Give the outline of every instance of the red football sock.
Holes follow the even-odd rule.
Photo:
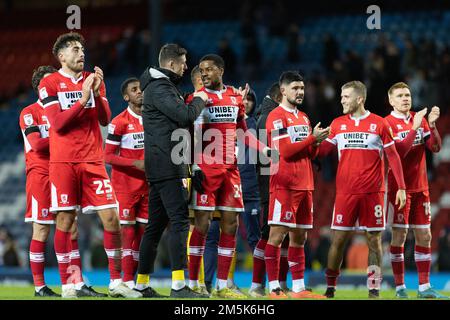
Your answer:
[[[70,267],[73,277],[73,281],[74,283],[78,283],[83,281],[82,274],[82,270],[81,259],[79,250],[78,245],[78,239],[74,239],[74,240],[71,239],[70,263],[71,267]]]
[[[69,275],[71,244],[71,232],[64,232],[56,228],[54,239],[54,247],[57,258],[59,271],[62,285],[66,285],[68,281]]]
[[[268,277],[268,281],[274,281],[279,279],[280,267],[280,253],[281,249],[280,248],[267,243],[265,247],[265,263]]]
[[[29,254],[30,266],[32,272],[34,285],[37,287],[45,286],[44,274],[45,258],[45,243],[37,240],[32,239],[31,241]]]
[[[104,248],[108,258],[108,262],[110,275],[110,279],[113,280],[117,279],[121,279],[121,259],[122,255],[121,240],[120,232],[111,232],[104,229]]]
[[[340,272],[339,270],[334,270],[326,269],[326,274],[327,286],[330,287],[336,287],[337,283],[337,277],[339,276]]]
[[[287,275],[289,270],[288,257],[289,240],[286,237],[285,239],[282,243],[280,251],[279,273],[279,281],[282,282],[286,282],[287,280]]]
[[[129,281],[134,280],[134,263],[132,249],[132,244],[134,240],[135,234],[135,225],[121,225],[122,245],[122,264],[123,276],[122,280],[125,282]]]
[[[419,285],[425,284],[430,282],[430,278],[431,258],[431,248],[429,247],[424,247],[416,245],[415,248],[415,253],[414,253],[417,270],[419,279]]]
[[[267,242],[268,241],[264,239],[260,239],[257,244],[254,251],[253,256],[253,273],[252,282],[262,284],[264,278],[265,270],[265,262],[264,253]]]
[[[396,286],[399,286],[404,284],[404,275],[405,271],[404,262],[404,247],[400,247],[394,246],[391,245],[390,250],[390,256],[393,273],[394,277],[394,281]]]
[[[223,280],[227,280],[230,267],[235,249],[236,243],[236,235],[229,235],[221,231],[219,239],[218,250],[217,279]]]
[[[288,262],[291,272],[292,276],[292,280],[304,279],[305,263],[305,258],[304,247],[294,247],[290,246],[288,250]]]
[[[136,231],[134,240],[132,245],[133,263],[133,274],[136,274],[138,266],[139,260],[139,252],[142,236],[145,230],[145,225],[142,225],[142,227],[139,223]]]
[[[205,248],[206,236],[200,232],[197,228],[194,228],[191,235],[189,243],[189,263],[188,261],[189,269],[189,280],[198,280],[199,273],[201,260],[203,256]]]

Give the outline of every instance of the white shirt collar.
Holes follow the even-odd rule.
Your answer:
[[[42,102],[38,99],[36,103],[38,103],[43,109],[43,105]]]
[[[297,115],[298,111],[298,110],[299,109],[295,108],[292,109],[288,107],[283,105],[284,104],[280,104],[280,105],[285,111],[295,114],[293,115]]]
[[[131,115],[137,119],[142,120],[142,116],[137,114],[132,110],[130,106],[128,106],[127,110]]]
[[[224,87],[222,90],[212,90],[205,87],[205,91],[209,93],[216,94],[222,94],[227,90],[227,86],[225,84]]]
[[[395,110],[391,112],[391,115],[396,118],[399,119],[405,120],[407,121],[409,120],[411,115],[409,111],[407,115],[405,115],[401,113],[397,112]]]
[[[366,110],[365,114],[364,114],[359,117],[353,117],[351,114],[350,117],[352,120],[357,120],[357,121],[365,119],[371,114],[370,111]]]
[[[76,84],[81,80],[83,79],[83,74],[81,74],[81,76],[77,79],[76,79],[72,76],[66,73],[62,70],[62,68],[57,71],[63,76],[67,78],[71,79],[72,82]]]

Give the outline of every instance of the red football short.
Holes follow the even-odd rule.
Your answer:
[[[41,224],[55,224],[55,215],[50,212],[50,187],[48,174],[42,173],[32,169],[27,175],[26,182],[26,199],[27,205],[25,217],[25,222],[33,222]]]
[[[49,171],[49,175],[51,187],[51,212],[74,210],[81,207],[83,213],[112,208],[117,208],[116,197],[103,162],[93,162],[89,163],[50,163]]]
[[[384,193],[380,192],[379,193],[359,194],[337,194],[336,196],[333,214],[331,229],[340,230],[356,230],[381,231],[385,229],[384,197]]]
[[[119,208],[119,218],[121,224],[135,224],[136,222],[143,223],[148,223],[148,193],[144,194],[136,194],[120,193],[116,192],[117,199]]]
[[[311,229],[313,228],[313,192],[311,191],[277,189],[270,192],[268,225],[280,225],[292,228]]]
[[[404,208],[398,211],[398,205],[395,205],[396,192],[389,192],[388,197],[388,216],[389,226],[400,228],[430,228],[431,220],[431,209],[430,205],[429,190],[421,192],[407,193],[406,203]]]
[[[244,208],[242,194],[241,179],[237,168],[209,168],[203,165],[202,170],[205,176],[202,184],[205,192],[204,194],[198,194],[195,189],[192,189],[192,198],[190,208],[196,210],[214,211],[215,210],[225,211],[244,212]]]

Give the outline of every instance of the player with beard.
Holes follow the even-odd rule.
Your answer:
[[[200,89],[208,95],[207,105],[195,122],[197,126],[196,135],[200,130],[201,153],[195,153],[192,178],[193,192],[190,208],[195,210],[195,225],[189,244],[189,282],[191,287],[197,286],[198,274],[201,259],[203,255],[212,212],[218,209],[221,213],[220,227],[221,231],[218,246],[218,268],[215,295],[224,298],[242,298],[246,296],[234,291],[228,287],[227,279],[236,245],[236,235],[239,212],[244,212],[241,183],[235,153],[235,147],[238,128],[247,131],[245,120],[245,109],[242,96],[229,86],[225,86],[222,79],[225,65],[223,60],[219,55],[209,54],[200,59],[199,67],[204,88]],[[270,150],[257,140],[254,135],[245,135],[245,143],[265,154]],[[249,90],[248,85],[245,91]]]
[[[385,229],[384,206],[384,156],[385,154],[398,186],[395,197],[395,203],[400,211],[405,205],[406,200],[405,185],[400,158],[395,147],[392,132],[386,120],[372,113],[365,109],[366,91],[365,85],[359,81],[352,81],[343,85],[341,89],[341,101],[344,115],[332,121],[330,135],[320,146],[319,156],[325,155],[337,149],[339,158],[339,163],[336,176],[336,196],[331,228],[333,232],[331,245],[329,249],[326,274],[327,282],[327,289],[325,294],[329,299],[334,297],[337,283],[346,243],[355,230],[361,230],[365,232],[369,249],[368,260],[368,282],[369,298],[378,298],[381,284],[381,263],[382,255],[381,232]]]
[[[305,90],[303,78],[297,71],[286,71],[281,76],[279,82],[282,98],[281,104],[269,113],[266,122],[267,134],[270,147],[279,150],[280,161],[271,163],[270,172],[270,195],[268,223],[270,227],[269,238],[265,247],[265,261],[269,284],[269,298],[276,299],[285,299],[289,297],[299,299],[305,298],[320,299],[325,297],[306,290],[304,282],[305,259],[304,246],[307,236],[307,230],[313,228],[313,196],[314,184],[311,160],[316,156],[318,151],[317,144],[324,140],[329,134],[330,128],[320,128],[320,121],[313,129],[306,114],[298,109],[303,101]],[[281,244],[289,232],[288,260],[292,276],[292,291],[286,295],[280,286],[279,277]]]

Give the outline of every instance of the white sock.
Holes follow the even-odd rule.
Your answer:
[[[122,283],[122,280],[120,279],[112,279],[110,280],[109,289],[113,290],[111,289],[114,289]]]
[[[199,287],[198,280],[189,280],[189,287],[192,289],[196,288],[194,287]]]
[[[419,285],[419,291],[421,292],[426,290],[430,288],[431,288],[431,284],[430,283],[426,283],[426,284]]]
[[[235,285],[234,280],[233,278],[228,278],[227,281],[227,287],[230,288],[234,286]]]
[[[132,280],[124,282],[126,286],[127,285],[130,289],[133,289],[135,287],[135,283],[134,280]]]
[[[269,289],[270,291],[274,290],[278,288],[280,288],[280,282],[277,280],[272,280],[274,281],[270,281],[269,284]]]
[[[184,286],[185,288],[185,281],[183,280],[172,280],[172,289],[175,290],[179,290],[183,288]]]
[[[145,284],[136,284],[135,289],[140,290],[138,291],[142,291],[149,287],[149,284],[147,283]]]
[[[227,288],[227,280],[219,279],[217,279],[216,286],[217,290],[221,290],[222,289]]]
[[[292,281],[292,291],[296,293],[306,290],[305,289],[304,279],[297,279]]]
[[[398,291],[402,289],[406,289],[406,288],[405,284],[401,284],[403,285],[396,286],[396,291]]]
[[[252,282],[250,290],[254,290],[260,288],[262,288],[262,284],[258,283]]]
[[[46,286],[44,285],[42,286],[35,286],[35,291],[38,292],[43,288]]]
[[[73,289],[74,287],[73,283],[67,283],[69,284],[62,285],[62,290],[66,290]]]
[[[86,284],[82,281],[74,284],[75,290],[81,290],[82,286]]]

